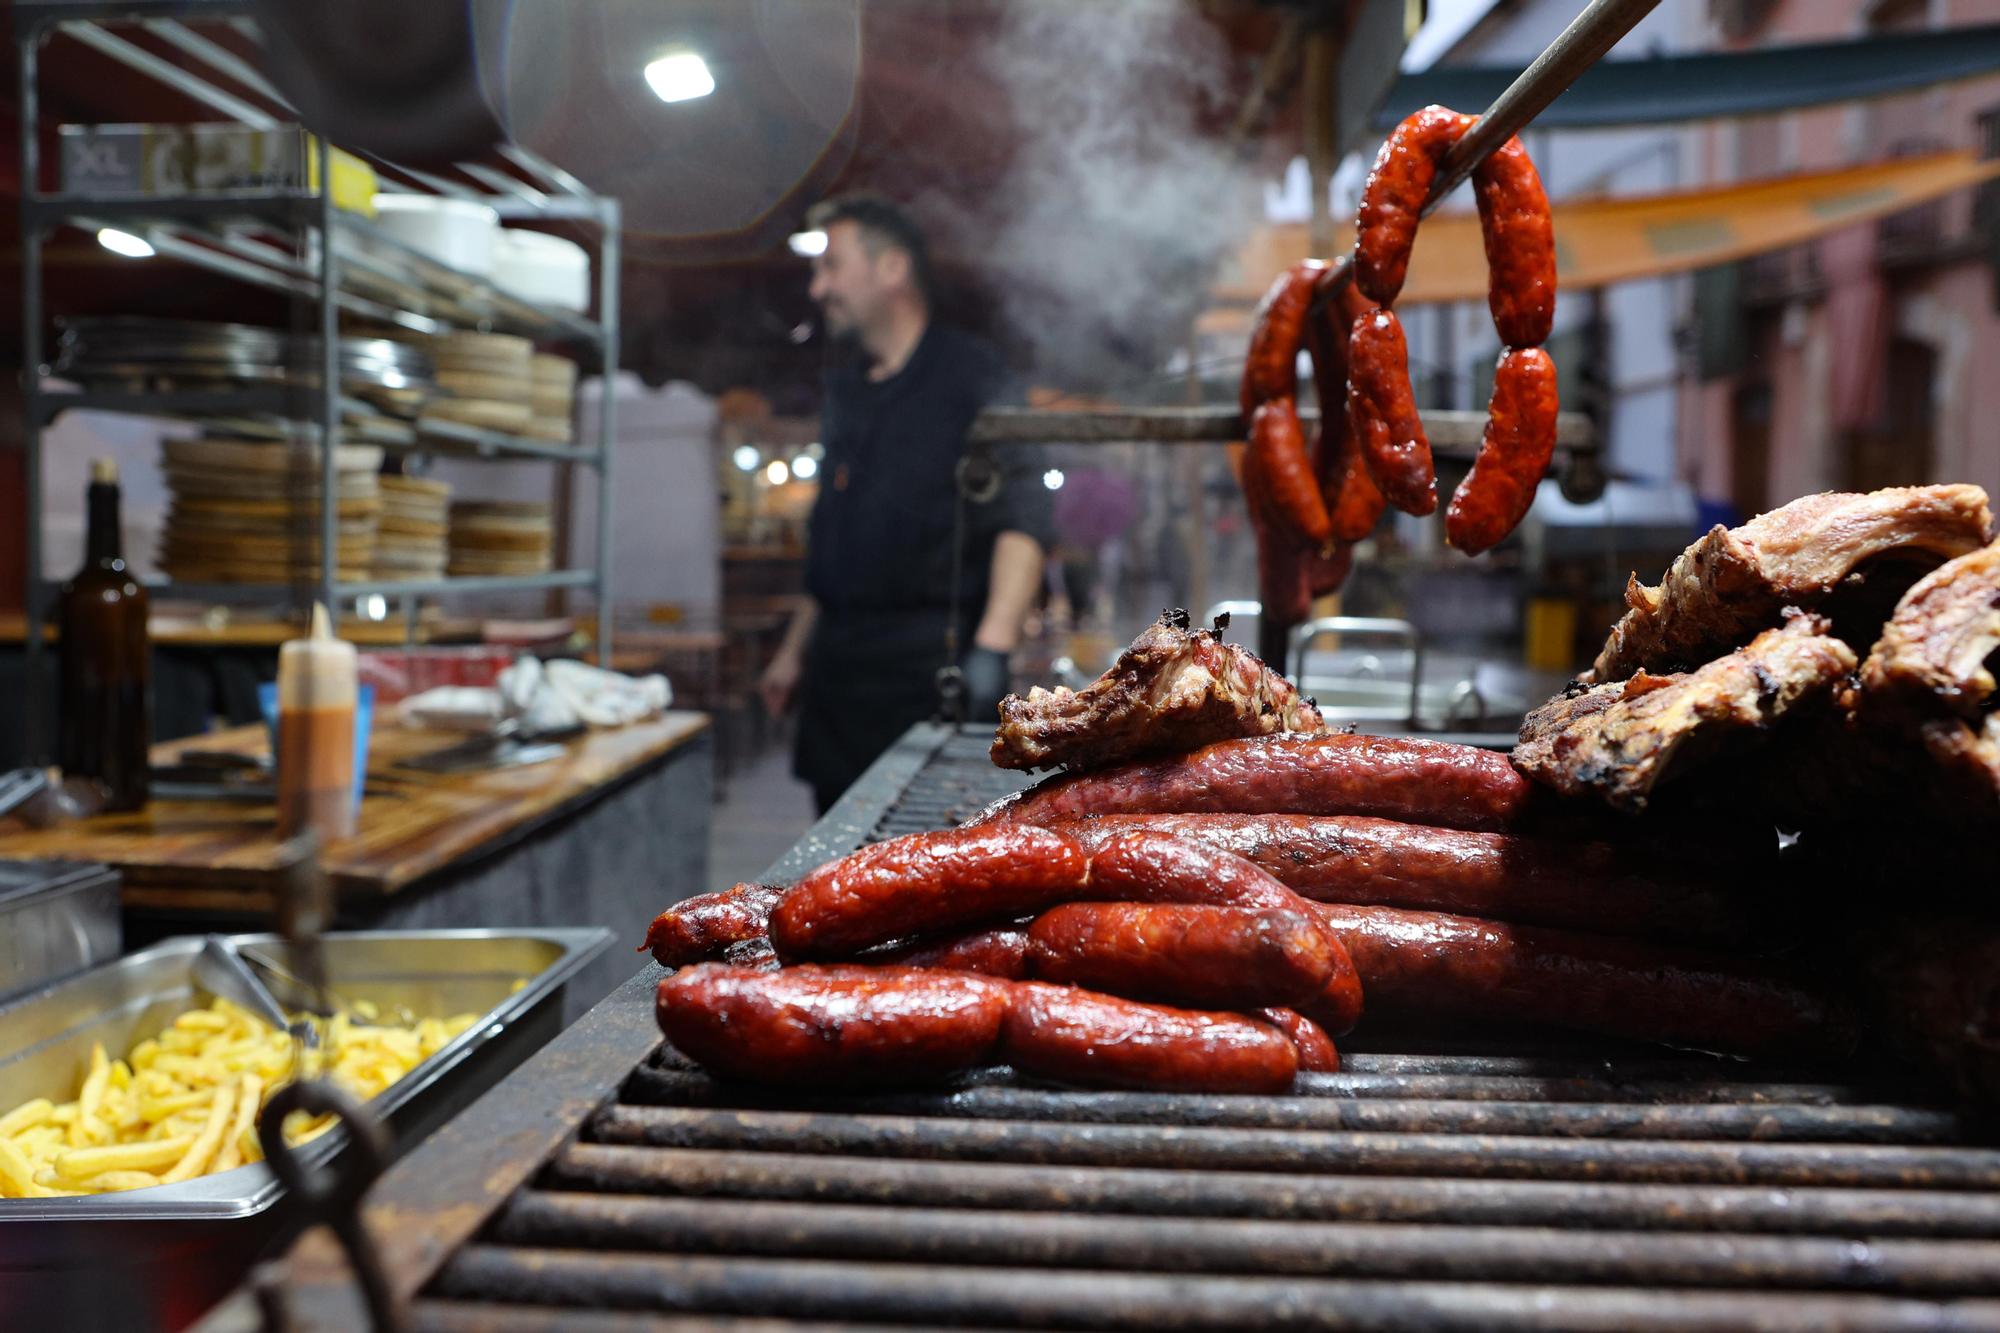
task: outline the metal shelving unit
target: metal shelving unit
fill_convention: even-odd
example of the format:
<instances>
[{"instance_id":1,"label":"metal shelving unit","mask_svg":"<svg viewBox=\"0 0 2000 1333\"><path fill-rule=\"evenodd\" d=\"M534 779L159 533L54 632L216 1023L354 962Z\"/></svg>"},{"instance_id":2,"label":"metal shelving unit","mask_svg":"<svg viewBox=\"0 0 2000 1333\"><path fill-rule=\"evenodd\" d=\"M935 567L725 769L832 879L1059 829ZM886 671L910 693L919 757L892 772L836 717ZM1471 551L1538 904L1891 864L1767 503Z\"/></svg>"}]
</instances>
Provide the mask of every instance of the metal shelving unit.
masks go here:
<instances>
[{"instance_id":1,"label":"metal shelving unit","mask_svg":"<svg viewBox=\"0 0 2000 1333\"><path fill-rule=\"evenodd\" d=\"M486 190L372 157L371 165L398 186L484 203L507 220L583 221L599 228L596 320L527 302L425 256L332 203L332 147L315 135L318 188L210 193L177 197L95 197L41 190L40 49L59 32L245 127L268 129L290 123L206 77L111 30L135 26L227 82L292 113L282 94L253 66L194 27L218 24L255 36L246 0L23 0L15 6L20 118L24 436L27 501L27 648L31 719L39 716L43 622L51 589L42 569L42 432L65 411L85 409L208 421L245 420L319 446L319 571L313 584L154 585L155 595L300 604L316 598L333 607L366 595L399 600L405 624L414 628L417 597L589 587L595 598L599 659L608 662L612 635L610 502L614 401L602 393L595 442L570 446L435 420L419 424L381 415L342 392L338 365L340 316L347 314L428 335L460 330L505 332L594 351L607 386L615 373L619 338L620 211L616 200L593 194L569 173L514 145L498 151L538 185L475 163L459 167ZM45 234L56 226L113 226L145 236L158 254L316 306L321 363L315 385L146 391L54 388L44 368L42 252ZM337 577L336 442L374 443L403 454L539 460L590 466L597 476L599 516L594 564L529 576L342 583Z\"/></svg>"}]
</instances>

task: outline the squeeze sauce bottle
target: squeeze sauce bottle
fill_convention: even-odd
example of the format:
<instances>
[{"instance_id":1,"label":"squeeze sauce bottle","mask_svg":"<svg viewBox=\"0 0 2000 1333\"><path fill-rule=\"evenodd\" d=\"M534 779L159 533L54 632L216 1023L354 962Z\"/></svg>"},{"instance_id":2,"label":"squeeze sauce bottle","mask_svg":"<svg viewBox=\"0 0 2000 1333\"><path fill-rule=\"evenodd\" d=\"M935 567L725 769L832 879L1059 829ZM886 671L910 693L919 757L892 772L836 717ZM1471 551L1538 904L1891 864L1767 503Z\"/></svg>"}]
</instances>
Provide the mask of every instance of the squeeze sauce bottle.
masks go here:
<instances>
[{"instance_id":1,"label":"squeeze sauce bottle","mask_svg":"<svg viewBox=\"0 0 2000 1333\"><path fill-rule=\"evenodd\" d=\"M325 606L315 604L308 638L287 641L280 648L278 675L278 835L282 840L311 829L322 841L350 836L355 832L354 732L358 695L355 645L333 636Z\"/></svg>"}]
</instances>

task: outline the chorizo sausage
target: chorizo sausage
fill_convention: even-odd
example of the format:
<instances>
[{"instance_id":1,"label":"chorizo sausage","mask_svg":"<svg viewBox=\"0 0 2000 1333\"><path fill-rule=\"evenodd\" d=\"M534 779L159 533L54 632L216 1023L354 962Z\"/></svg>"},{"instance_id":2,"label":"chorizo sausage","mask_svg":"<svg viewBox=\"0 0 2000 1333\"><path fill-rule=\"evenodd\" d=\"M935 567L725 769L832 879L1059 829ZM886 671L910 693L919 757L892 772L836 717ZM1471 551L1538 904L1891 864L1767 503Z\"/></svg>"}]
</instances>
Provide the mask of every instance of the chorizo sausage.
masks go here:
<instances>
[{"instance_id":1,"label":"chorizo sausage","mask_svg":"<svg viewBox=\"0 0 2000 1333\"><path fill-rule=\"evenodd\" d=\"M1854 1043L1853 1022L1842 1009L1785 977L1742 959L1572 931L1520 926L1455 915L1377 907L1315 903L1314 911L1345 942L1377 1015L1441 1018L1455 1021L1542 1024L1727 1053L1794 1057L1846 1053Z\"/></svg>"},{"instance_id":2,"label":"chorizo sausage","mask_svg":"<svg viewBox=\"0 0 2000 1333\"><path fill-rule=\"evenodd\" d=\"M1328 596L1338 591L1351 571L1353 563L1353 545L1347 542L1337 542L1325 552L1306 552L1303 558L1305 585L1311 597Z\"/></svg>"},{"instance_id":3,"label":"chorizo sausage","mask_svg":"<svg viewBox=\"0 0 2000 1333\"><path fill-rule=\"evenodd\" d=\"M1511 137L1477 166L1472 177L1489 271L1489 308L1502 342L1513 348L1534 348L1547 340L1552 329L1556 292L1556 258L1550 207L1536 168L1518 137Z\"/></svg>"},{"instance_id":4,"label":"chorizo sausage","mask_svg":"<svg viewBox=\"0 0 2000 1333\"><path fill-rule=\"evenodd\" d=\"M1301 622L1310 614L1312 593L1307 552L1284 532L1282 523L1271 513L1268 491L1257 454L1253 450L1244 452L1242 482L1251 519L1257 562L1259 597L1265 619L1286 624Z\"/></svg>"},{"instance_id":5,"label":"chorizo sausage","mask_svg":"<svg viewBox=\"0 0 2000 1333\"><path fill-rule=\"evenodd\" d=\"M1352 328L1349 351L1349 420L1361 457L1387 502L1417 517L1434 512L1437 503L1431 450L1414 399L1407 368L1407 346L1399 319L1387 309L1373 309L1356 320Z\"/></svg>"},{"instance_id":6,"label":"chorizo sausage","mask_svg":"<svg viewBox=\"0 0 2000 1333\"><path fill-rule=\"evenodd\" d=\"M1316 1024L1295 1010L1281 1007L1257 1009L1249 1016L1277 1028L1290 1040L1296 1051L1300 1072L1337 1073L1341 1067L1338 1052L1333 1039Z\"/></svg>"},{"instance_id":7,"label":"chorizo sausage","mask_svg":"<svg viewBox=\"0 0 2000 1333\"><path fill-rule=\"evenodd\" d=\"M1014 983L965 973L932 970L795 967L765 973L710 963L688 968L662 980L656 996L656 1017L671 1045L707 1068L726 1077L768 1083L865 1086L931 1081L988 1060L995 1049Z\"/></svg>"},{"instance_id":8,"label":"chorizo sausage","mask_svg":"<svg viewBox=\"0 0 2000 1333\"><path fill-rule=\"evenodd\" d=\"M770 936L780 956L786 960L839 958L873 945L920 933L947 931L1020 916L1081 896L1088 876L1089 859L1074 839L1042 829L1018 826L953 829L908 835L868 846L811 871L779 901L770 918Z\"/></svg>"},{"instance_id":9,"label":"chorizo sausage","mask_svg":"<svg viewBox=\"0 0 2000 1333\"><path fill-rule=\"evenodd\" d=\"M1009 822L1032 825L1098 814L1145 813L1276 813L1365 815L1454 828L1501 831L1533 823L1552 802L1512 767L1505 755L1478 748L1424 739L1331 734L1315 736L1281 735L1216 742L1188 754L1126 763L1082 774L1056 776L992 804L974 818L974 825Z\"/></svg>"},{"instance_id":10,"label":"chorizo sausage","mask_svg":"<svg viewBox=\"0 0 2000 1333\"><path fill-rule=\"evenodd\" d=\"M1275 911L1304 911L1305 901L1268 873L1240 857L1159 833L1137 832L1110 837L1092 849L1089 898L1117 902L1196 903ZM1352 964L1337 945L1328 951L1332 967L1318 995L1295 1003L1336 1035L1350 1031L1362 1013L1363 991Z\"/></svg>"},{"instance_id":11,"label":"chorizo sausage","mask_svg":"<svg viewBox=\"0 0 2000 1333\"><path fill-rule=\"evenodd\" d=\"M970 971L994 977L1021 980L1029 975L1030 938L1024 929L1012 926L919 941L865 952L854 959L857 963Z\"/></svg>"},{"instance_id":12,"label":"chorizo sausage","mask_svg":"<svg viewBox=\"0 0 2000 1333\"><path fill-rule=\"evenodd\" d=\"M1403 119L1384 142L1366 179L1357 213L1357 241L1354 260L1355 282L1362 293L1381 306L1393 304L1404 282L1418 222L1438 168L1448 150L1462 137L1474 118L1432 104Z\"/></svg>"},{"instance_id":13,"label":"chorizo sausage","mask_svg":"<svg viewBox=\"0 0 2000 1333\"><path fill-rule=\"evenodd\" d=\"M1254 462L1266 492L1270 514L1280 520L1293 539L1314 548L1324 546L1332 537L1331 524L1305 445L1302 427L1292 398L1269 399L1257 407L1250 421L1250 441L1245 463L1247 473Z\"/></svg>"},{"instance_id":14,"label":"chorizo sausage","mask_svg":"<svg viewBox=\"0 0 2000 1333\"><path fill-rule=\"evenodd\" d=\"M1412 908L1620 935L1687 940L1740 940L1751 934L1758 921L1736 896L1709 887L1715 876L1659 869L1656 856L1636 857L1629 849L1609 843L1447 829L1367 817L1270 814L1105 815L1056 826L1089 848L1136 829L1159 832L1247 859L1307 899Z\"/></svg>"},{"instance_id":15,"label":"chorizo sausage","mask_svg":"<svg viewBox=\"0 0 2000 1333\"><path fill-rule=\"evenodd\" d=\"M1240 410L1246 424L1260 404L1279 398L1297 398L1297 356L1302 346L1303 324L1324 264L1317 260L1306 260L1292 266L1275 279L1255 312L1240 390Z\"/></svg>"},{"instance_id":16,"label":"chorizo sausage","mask_svg":"<svg viewBox=\"0 0 2000 1333\"><path fill-rule=\"evenodd\" d=\"M1313 466L1328 513L1331 533L1337 543L1353 543L1368 537L1379 520L1386 504L1361 460L1347 407L1348 361L1347 347L1357 296L1352 283L1336 281L1345 268L1345 262L1322 272L1319 295L1307 320L1307 344L1312 358L1320 421L1313 451ZM1312 579L1316 596L1336 592L1351 563L1351 553L1338 546L1330 560L1338 565L1338 571L1316 570Z\"/></svg>"},{"instance_id":17,"label":"chorizo sausage","mask_svg":"<svg viewBox=\"0 0 2000 1333\"><path fill-rule=\"evenodd\" d=\"M1473 468L1454 493L1445 518L1446 541L1469 556L1491 548L1513 530L1530 507L1554 449L1558 411L1557 372L1547 352L1535 347L1511 347L1500 356L1489 404L1488 418Z\"/></svg>"},{"instance_id":18,"label":"chorizo sausage","mask_svg":"<svg viewBox=\"0 0 2000 1333\"><path fill-rule=\"evenodd\" d=\"M1028 930L1035 976L1128 998L1180 1005L1237 1009L1311 1002L1321 995L1331 979L1338 946L1308 913L1180 904L1091 902L1061 905L1039 916Z\"/></svg>"},{"instance_id":19,"label":"chorizo sausage","mask_svg":"<svg viewBox=\"0 0 2000 1333\"><path fill-rule=\"evenodd\" d=\"M690 897L662 912L651 924L639 951L651 951L660 965L672 967L719 958L729 946L765 937L772 909L787 890L784 886L745 882L723 891Z\"/></svg>"},{"instance_id":20,"label":"chorizo sausage","mask_svg":"<svg viewBox=\"0 0 2000 1333\"><path fill-rule=\"evenodd\" d=\"M1088 1087L1224 1093L1280 1093L1290 1088L1298 1067L1298 1052L1281 1031L1241 1015L1163 1007L1096 994L1069 987L1031 981L1016 983L1001 1029L1000 1054L1018 1070L1032 1076Z\"/></svg>"}]
</instances>

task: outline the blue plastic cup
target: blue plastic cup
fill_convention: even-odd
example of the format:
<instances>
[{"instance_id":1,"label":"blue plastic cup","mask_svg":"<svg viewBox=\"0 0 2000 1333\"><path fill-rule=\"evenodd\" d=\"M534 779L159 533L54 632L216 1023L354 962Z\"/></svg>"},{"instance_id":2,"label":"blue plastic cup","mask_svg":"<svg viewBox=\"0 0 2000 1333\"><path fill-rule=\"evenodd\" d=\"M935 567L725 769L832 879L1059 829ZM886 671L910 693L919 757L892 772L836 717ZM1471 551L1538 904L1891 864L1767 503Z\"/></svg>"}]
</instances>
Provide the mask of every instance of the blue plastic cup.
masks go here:
<instances>
[{"instance_id":1,"label":"blue plastic cup","mask_svg":"<svg viewBox=\"0 0 2000 1333\"><path fill-rule=\"evenodd\" d=\"M358 687L354 737L354 781L353 798L358 809L363 796L376 687L371 683L361 683ZM258 687L260 709L265 723L275 771L278 760L278 687L274 681L261 683Z\"/></svg>"}]
</instances>

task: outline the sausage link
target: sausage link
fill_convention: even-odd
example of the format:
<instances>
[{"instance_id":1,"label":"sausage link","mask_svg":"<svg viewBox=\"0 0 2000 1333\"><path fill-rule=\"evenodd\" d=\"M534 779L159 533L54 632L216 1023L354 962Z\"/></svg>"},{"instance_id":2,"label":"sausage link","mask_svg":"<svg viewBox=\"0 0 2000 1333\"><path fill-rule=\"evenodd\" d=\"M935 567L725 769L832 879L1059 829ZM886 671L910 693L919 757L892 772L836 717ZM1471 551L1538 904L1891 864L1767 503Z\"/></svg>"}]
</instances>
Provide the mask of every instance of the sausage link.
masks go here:
<instances>
[{"instance_id":1,"label":"sausage link","mask_svg":"<svg viewBox=\"0 0 2000 1333\"><path fill-rule=\"evenodd\" d=\"M1279 1029L1295 1047L1300 1072L1337 1073L1340 1069L1340 1060L1334 1041L1315 1023L1293 1009L1275 1007L1256 1010L1249 1016Z\"/></svg>"},{"instance_id":2,"label":"sausage link","mask_svg":"<svg viewBox=\"0 0 2000 1333\"><path fill-rule=\"evenodd\" d=\"M1259 597L1266 618L1288 624L1304 621L1310 614L1312 594L1307 552L1285 532L1283 523L1272 513L1268 487L1257 451L1247 449L1243 458L1242 481L1256 549Z\"/></svg>"},{"instance_id":3,"label":"sausage link","mask_svg":"<svg viewBox=\"0 0 2000 1333\"><path fill-rule=\"evenodd\" d=\"M1136 829L1157 832L1247 859L1307 899L1413 908L1602 933L1682 940L1743 940L1762 924L1738 896L1709 887L1716 876L1658 868L1658 857L1607 843L1439 828L1368 817L1198 813L1101 816L1055 826L1089 848Z\"/></svg>"},{"instance_id":4,"label":"sausage link","mask_svg":"<svg viewBox=\"0 0 2000 1333\"><path fill-rule=\"evenodd\" d=\"M1456 1021L1542 1024L1727 1053L1792 1057L1843 1054L1855 1044L1853 1022L1841 1009L1774 971L1760 970L1749 960L1556 929L1517 926L1462 916L1368 906L1313 904L1321 919L1345 942L1377 1015L1440 1018Z\"/></svg>"},{"instance_id":5,"label":"sausage link","mask_svg":"<svg viewBox=\"0 0 2000 1333\"><path fill-rule=\"evenodd\" d=\"M1120 902L1193 903L1285 912L1307 911L1306 902L1267 872L1240 857L1163 834L1140 831L1109 837L1091 847L1090 899ZM1300 1000L1297 1005L1336 1035L1352 1029L1362 1013L1363 991L1354 967L1337 945L1329 951L1331 969L1318 995Z\"/></svg>"},{"instance_id":6,"label":"sausage link","mask_svg":"<svg viewBox=\"0 0 2000 1333\"><path fill-rule=\"evenodd\" d=\"M1423 108L1403 120L1384 142L1365 182L1357 214L1357 241L1354 261L1356 286L1371 300L1384 307L1394 302L1404 282L1421 211L1438 168L1448 150L1465 132L1474 118L1434 105Z\"/></svg>"},{"instance_id":7,"label":"sausage link","mask_svg":"<svg viewBox=\"0 0 2000 1333\"><path fill-rule=\"evenodd\" d=\"M1330 527L1337 542L1346 543L1360 542L1372 533L1386 508L1386 499L1368 471L1350 411L1338 412L1337 424L1322 422L1320 473L1331 478L1324 484L1330 500Z\"/></svg>"},{"instance_id":8,"label":"sausage link","mask_svg":"<svg viewBox=\"0 0 2000 1333\"><path fill-rule=\"evenodd\" d=\"M1470 555L1490 549L1512 531L1532 504L1555 445L1558 408L1557 373L1549 354L1537 347L1511 347L1501 355L1496 371L1487 420L1474 466L1456 490L1447 509L1445 525L1447 542Z\"/></svg>"},{"instance_id":9,"label":"sausage link","mask_svg":"<svg viewBox=\"0 0 2000 1333\"><path fill-rule=\"evenodd\" d=\"M771 938L785 960L835 958L912 934L947 931L1022 916L1081 895L1088 875L1088 858L1074 839L1037 828L1016 826L956 829L909 835L870 846L813 870L785 895L770 916Z\"/></svg>"},{"instance_id":10,"label":"sausage link","mask_svg":"<svg viewBox=\"0 0 2000 1333\"><path fill-rule=\"evenodd\" d=\"M1313 471L1294 401L1288 397L1267 400L1256 408L1250 422L1250 443L1245 469L1254 458L1267 494L1271 513L1282 521L1290 537L1311 547L1322 547L1332 538L1331 523Z\"/></svg>"},{"instance_id":11,"label":"sausage link","mask_svg":"<svg viewBox=\"0 0 2000 1333\"><path fill-rule=\"evenodd\" d=\"M927 1082L986 1061L995 1050L1014 983L965 973L908 968L885 969L794 967L771 973L705 963L668 976L658 987L655 1015L671 1045L716 1074L755 1082L827 1085L880 1085Z\"/></svg>"},{"instance_id":12,"label":"sausage link","mask_svg":"<svg viewBox=\"0 0 2000 1333\"><path fill-rule=\"evenodd\" d=\"M1045 983L1014 982L1012 1001L1001 1027L1000 1055L1024 1074L1089 1087L1224 1093L1280 1093L1290 1088L1300 1060L1284 1033L1242 1015L1162 1007Z\"/></svg>"},{"instance_id":13,"label":"sausage link","mask_svg":"<svg viewBox=\"0 0 2000 1333\"><path fill-rule=\"evenodd\" d=\"M1489 308L1502 343L1515 348L1535 347L1546 341L1552 329L1557 285L1556 258L1550 207L1536 168L1518 137L1512 137L1475 167L1473 182L1489 271Z\"/></svg>"},{"instance_id":14,"label":"sausage link","mask_svg":"<svg viewBox=\"0 0 2000 1333\"><path fill-rule=\"evenodd\" d=\"M639 951L650 951L661 966L674 967L719 958L729 946L766 936L771 911L788 890L783 886L741 882L728 890L691 897L667 909L653 920Z\"/></svg>"},{"instance_id":15,"label":"sausage link","mask_svg":"<svg viewBox=\"0 0 2000 1333\"><path fill-rule=\"evenodd\" d=\"M1345 262L1322 272L1320 291L1307 320L1307 343L1314 369L1315 390L1320 418L1312 449L1312 466L1328 515L1330 532L1339 546L1314 567L1311 579L1315 596L1337 591L1351 565L1351 553L1344 547L1370 535L1386 504L1361 460L1347 407L1348 363L1347 347L1352 317L1344 313L1356 295L1352 283L1332 282L1345 269Z\"/></svg>"},{"instance_id":16,"label":"sausage link","mask_svg":"<svg viewBox=\"0 0 2000 1333\"><path fill-rule=\"evenodd\" d=\"M1240 390L1240 409L1246 424L1260 404L1278 398L1297 398L1296 358L1302 346L1303 324L1324 264L1316 260L1306 260L1292 266L1275 279L1255 312Z\"/></svg>"},{"instance_id":17,"label":"sausage link","mask_svg":"<svg viewBox=\"0 0 2000 1333\"><path fill-rule=\"evenodd\" d=\"M1351 571L1353 563L1353 545L1347 542L1337 542L1325 552L1306 552L1303 558L1306 588L1312 598L1328 596L1338 591Z\"/></svg>"},{"instance_id":18,"label":"sausage link","mask_svg":"<svg viewBox=\"0 0 2000 1333\"><path fill-rule=\"evenodd\" d=\"M1026 930L1013 926L931 939L866 952L856 957L856 963L969 971L995 977L1018 980L1029 976L1030 939Z\"/></svg>"},{"instance_id":19,"label":"sausage link","mask_svg":"<svg viewBox=\"0 0 2000 1333\"><path fill-rule=\"evenodd\" d=\"M1028 930L1035 976L1128 998L1180 1005L1236 1009L1314 1002L1331 982L1338 946L1309 913L1195 905L1092 902L1061 905L1039 916Z\"/></svg>"},{"instance_id":20,"label":"sausage link","mask_svg":"<svg viewBox=\"0 0 2000 1333\"><path fill-rule=\"evenodd\" d=\"M1058 775L993 804L973 818L975 825L997 823L1038 824L1100 814L1145 813L1282 813L1374 816L1445 827L1499 831L1532 823L1551 803L1500 754L1479 748L1422 739L1330 734L1315 736L1282 735L1221 741L1184 755L1131 762L1076 775Z\"/></svg>"},{"instance_id":21,"label":"sausage link","mask_svg":"<svg viewBox=\"0 0 2000 1333\"><path fill-rule=\"evenodd\" d=\"M1407 369L1407 346L1399 319L1389 310L1374 309L1355 321L1350 338L1348 403L1350 426L1369 473L1389 504L1418 517L1433 512L1437 505L1431 449L1416 407Z\"/></svg>"}]
</instances>

